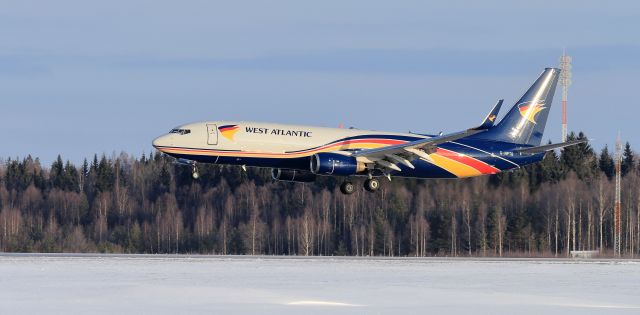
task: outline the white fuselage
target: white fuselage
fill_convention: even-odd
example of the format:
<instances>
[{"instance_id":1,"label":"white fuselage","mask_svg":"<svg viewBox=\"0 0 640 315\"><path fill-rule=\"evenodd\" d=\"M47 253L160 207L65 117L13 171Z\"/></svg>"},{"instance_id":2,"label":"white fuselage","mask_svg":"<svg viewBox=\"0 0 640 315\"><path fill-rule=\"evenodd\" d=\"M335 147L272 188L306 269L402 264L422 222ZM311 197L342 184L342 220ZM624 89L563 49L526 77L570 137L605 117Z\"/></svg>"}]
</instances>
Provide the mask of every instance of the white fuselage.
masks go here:
<instances>
[{"instance_id":1,"label":"white fuselage","mask_svg":"<svg viewBox=\"0 0 640 315\"><path fill-rule=\"evenodd\" d=\"M242 121L209 121L188 124L175 128L169 133L155 139L152 144L160 151L178 159L205 163L238 165L307 171L312 170L311 164L313 156L320 154L335 154L350 155L358 150L375 149L389 146L400 145L431 137L426 135L353 129L330 128ZM519 167L518 163L488 151L501 150L491 143L470 139L459 140L441 144L430 153L428 159L418 159L412 162L411 167L399 165L393 171L381 170L387 174L391 173L395 176L425 178L458 178L494 174L502 170ZM361 172L363 166L370 171L374 163L383 164L364 157L357 157L356 175L371 174L367 172Z\"/></svg>"},{"instance_id":2,"label":"white fuselage","mask_svg":"<svg viewBox=\"0 0 640 315\"><path fill-rule=\"evenodd\" d=\"M153 145L161 151L170 154L198 154L225 155L241 157L272 158L295 158L307 156L320 152L352 150L374 148L407 142L411 139L426 138L422 135L352 129L317 127L241 121L212 121L187 124L173 130L189 130L189 133L183 134L177 132L164 135L159 137L153 141ZM233 126L225 130L224 126ZM208 153L200 150L212 151Z\"/></svg>"}]
</instances>

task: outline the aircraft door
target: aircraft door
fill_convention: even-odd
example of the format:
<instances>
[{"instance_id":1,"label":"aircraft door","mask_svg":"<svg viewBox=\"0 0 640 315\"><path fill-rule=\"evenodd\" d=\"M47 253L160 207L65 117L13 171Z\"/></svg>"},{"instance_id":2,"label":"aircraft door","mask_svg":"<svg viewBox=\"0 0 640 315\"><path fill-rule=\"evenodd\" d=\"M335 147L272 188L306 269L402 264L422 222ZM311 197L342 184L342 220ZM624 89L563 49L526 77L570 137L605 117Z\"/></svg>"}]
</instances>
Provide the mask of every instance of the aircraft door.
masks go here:
<instances>
[{"instance_id":1,"label":"aircraft door","mask_svg":"<svg viewBox=\"0 0 640 315\"><path fill-rule=\"evenodd\" d=\"M217 145L218 139L218 130L216 125L214 124L207 124L207 138L208 136L207 143L210 145Z\"/></svg>"}]
</instances>

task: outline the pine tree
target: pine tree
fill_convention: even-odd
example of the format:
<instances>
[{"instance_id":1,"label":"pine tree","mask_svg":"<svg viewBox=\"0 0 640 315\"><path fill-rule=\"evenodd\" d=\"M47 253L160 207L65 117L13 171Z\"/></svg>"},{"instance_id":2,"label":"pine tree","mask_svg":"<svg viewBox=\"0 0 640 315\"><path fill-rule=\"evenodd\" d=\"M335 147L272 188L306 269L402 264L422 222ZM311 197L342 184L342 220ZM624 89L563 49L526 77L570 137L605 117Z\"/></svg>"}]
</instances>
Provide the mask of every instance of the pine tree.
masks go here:
<instances>
[{"instance_id":1,"label":"pine tree","mask_svg":"<svg viewBox=\"0 0 640 315\"><path fill-rule=\"evenodd\" d=\"M112 189L114 182L114 172L113 167L110 161L109 161L104 154L101 158L97 168L96 175L97 175L96 184L96 189L101 192L105 191L109 191Z\"/></svg>"},{"instance_id":2,"label":"pine tree","mask_svg":"<svg viewBox=\"0 0 640 315\"><path fill-rule=\"evenodd\" d=\"M53 188L62 189L63 183L63 179L64 167L62 159L60 155L58 155L56 160L52 163L50 171L50 178L51 184Z\"/></svg>"},{"instance_id":3,"label":"pine tree","mask_svg":"<svg viewBox=\"0 0 640 315\"><path fill-rule=\"evenodd\" d=\"M85 158L83 162L81 174L81 176L85 177L88 176L89 172L89 167L87 159Z\"/></svg>"},{"instance_id":4,"label":"pine tree","mask_svg":"<svg viewBox=\"0 0 640 315\"><path fill-rule=\"evenodd\" d=\"M593 150L587 142L585 142L577 145L566 147L562 150L561 159L564 171L564 177L569 171L573 171L581 180L591 179L597 175L597 159ZM572 131L567 138L568 141L575 140L588 140L585 134L581 132L576 136Z\"/></svg>"},{"instance_id":5,"label":"pine tree","mask_svg":"<svg viewBox=\"0 0 640 315\"><path fill-rule=\"evenodd\" d=\"M615 171L614 166L614 161L610 154L609 155L608 147L605 145L601 152L599 160L599 168L610 180L613 176Z\"/></svg>"},{"instance_id":6,"label":"pine tree","mask_svg":"<svg viewBox=\"0 0 640 315\"><path fill-rule=\"evenodd\" d=\"M623 157L621 165L622 176L626 176L629 172L635 169L635 164L634 153L631 148L629 142L626 142L625 147L623 153Z\"/></svg>"},{"instance_id":7,"label":"pine tree","mask_svg":"<svg viewBox=\"0 0 640 315\"><path fill-rule=\"evenodd\" d=\"M69 191L79 191L79 177L78 172L75 166L68 161L67 161L64 168L63 174L62 189Z\"/></svg>"},{"instance_id":8,"label":"pine tree","mask_svg":"<svg viewBox=\"0 0 640 315\"><path fill-rule=\"evenodd\" d=\"M561 179L562 173L562 167L560 163L558 155L555 151L549 151L545 156L539 164L540 165L540 169L541 183L549 182L553 183L557 182Z\"/></svg>"},{"instance_id":9,"label":"pine tree","mask_svg":"<svg viewBox=\"0 0 640 315\"><path fill-rule=\"evenodd\" d=\"M91 171L95 172L97 170L98 166L98 161L97 154L94 154L93 160L91 165L90 170Z\"/></svg>"}]
</instances>

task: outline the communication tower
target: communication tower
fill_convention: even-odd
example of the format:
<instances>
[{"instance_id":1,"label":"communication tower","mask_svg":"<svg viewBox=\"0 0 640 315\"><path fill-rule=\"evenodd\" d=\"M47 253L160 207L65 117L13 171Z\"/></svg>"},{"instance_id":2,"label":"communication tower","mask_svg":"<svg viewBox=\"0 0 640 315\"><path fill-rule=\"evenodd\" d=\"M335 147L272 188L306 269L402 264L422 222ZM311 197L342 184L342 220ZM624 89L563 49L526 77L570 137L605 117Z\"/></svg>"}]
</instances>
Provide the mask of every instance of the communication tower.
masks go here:
<instances>
[{"instance_id":1,"label":"communication tower","mask_svg":"<svg viewBox=\"0 0 640 315\"><path fill-rule=\"evenodd\" d=\"M621 174L622 152L622 148L621 141L619 133L616 142L615 165L615 193L614 216L614 250L615 256L620 257L621 255L621 239L622 235L621 226Z\"/></svg>"},{"instance_id":2,"label":"communication tower","mask_svg":"<svg viewBox=\"0 0 640 315\"><path fill-rule=\"evenodd\" d=\"M560 58L560 67L561 71L559 79L562 90L562 142L565 142L567 139L567 131L568 133L567 124L567 107L568 89L572 82L571 79L572 75L571 72L572 64L571 66L572 58L564 53Z\"/></svg>"}]
</instances>

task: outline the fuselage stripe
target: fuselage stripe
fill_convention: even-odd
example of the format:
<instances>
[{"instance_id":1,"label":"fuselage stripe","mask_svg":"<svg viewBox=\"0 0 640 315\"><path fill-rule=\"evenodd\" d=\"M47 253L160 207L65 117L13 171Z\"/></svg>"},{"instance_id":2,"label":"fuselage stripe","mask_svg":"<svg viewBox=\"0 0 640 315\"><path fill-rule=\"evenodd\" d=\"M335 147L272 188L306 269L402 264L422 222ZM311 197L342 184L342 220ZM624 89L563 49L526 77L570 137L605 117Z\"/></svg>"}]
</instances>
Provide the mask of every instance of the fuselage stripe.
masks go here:
<instances>
[{"instance_id":1,"label":"fuselage stripe","mask_svg":"<svg viewBox=\"0 0 640 315\"><path fill-rule=\"evenodd\" d=\"M221 131L225 131L234 129L238 129L240 128L236 125L226 125L224 126L220 126L218 129Z\"/></svg>"},{"instance_id":2,"label":"fuselage stripe","mask_svg":"<svg viewBox=\"0 0 640 315\"><path fill-rule=\"evenodd\" d=\"M379 139L367 140L364 139L360 140L349 140L309 150L288 152L279 153L275 152L260 152L238 151L222 151L214 149L194 148L159 147L157 148L164 152L182 154L194 154L213 155L247 157L267 157L288 158L292 158L308 156L314 153L330 151L356 149L366 149L377 148L400 143L405 143L406 141Z\"/></svg>"},{"instance_id":3,"label":"fuselage stripe","mask_svg":"<svg viewBox=\"0 0 640 315\"><path fill-rule=\"evenodd\" d=\"M461 154L457 152L441 148L437 148L437 154L444 156L448 158L459 162L472 167L477 170L483 174L495 174L501 171L500 170L480 160L474 158L467 155Z\"/></svg>"},{"instance_id":4,"label":"fuselage stripe","mask_svg":"<svg viewBox=\"0 0 640 315\"><path fill-rule=\"evenodd\" d=\"M340 148L344 150L349 149L359 149L362 147L352 146L349 145L353 144L372 144L372 143L384 145L392 145L406 143L406 141L399 140L379 139L359 139L357 140L347 140L335 143L331 143L323 146L316 147L316 148L284 152L287 153L297 153L314 152L325 149L344 145L348 147Z\"/></svg>"},{"instance_id":5,"label":"fuselage stripe","mask_svg":"<svg viewBox=\"0 0 640 315\"><path fill-rule=\"evenodd\" d=\"M430 155L430 156L434 161L436 165L451 173L460 178L474 176L483 175L480 171L468 165L450 158L444 155L437 153L435 153Z\"/></svg>"}]
</instances>

